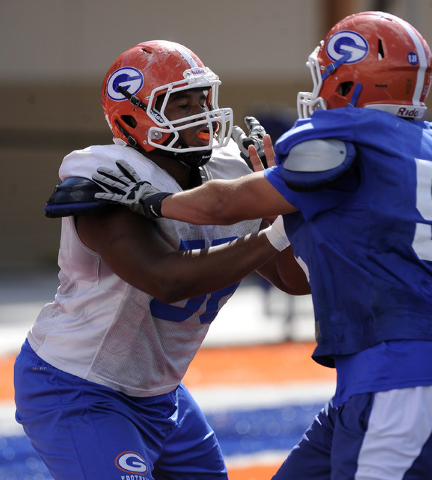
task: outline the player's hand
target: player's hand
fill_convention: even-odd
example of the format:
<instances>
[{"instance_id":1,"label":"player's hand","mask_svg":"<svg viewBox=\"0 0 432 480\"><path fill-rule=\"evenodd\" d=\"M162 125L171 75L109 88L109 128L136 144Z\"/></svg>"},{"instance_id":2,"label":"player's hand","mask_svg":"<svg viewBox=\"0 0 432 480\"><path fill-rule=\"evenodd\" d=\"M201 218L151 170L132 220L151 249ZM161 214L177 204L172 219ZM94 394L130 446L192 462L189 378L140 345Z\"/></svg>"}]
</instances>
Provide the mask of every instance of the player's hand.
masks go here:
<instances>
[{"instance_id":1,"label":"player's hand","mask_svg":"<svg viewBox=\"0 0 432 480\"><path fill-rule=\"evenodd\" d=\"M144 216L150 219L154 219L162 217L161 210L161 201L172 193L162 192L155 188L148 182L142 181L134 169L126 161L120 160L115 163L120 170L116 171L103 167L98 168L96 173L92 175L92 179L110 192L95 193L95 199L120 204L128 207L134 212Z\"/></svg>"},{"instance_id":2,"label":"player's hand","mask_svg":"<svg viewBox=\"0 0 432 480\"><path fill-rule=\"evenodd\" d=\"M262 156L253 144L248 147L248 152L250 160L252 167L255 172L262 171L267 168L277 165L275 163L275 155L272 142L270 135L264 134L262 141L262 146L266 160L266 165L263 164L262 160Z\"/></svg>"},{"instance_id":3,"label":"player's hand","mask_svg":"<svg viewBox=\"0 0 432 480\"><path fill-rule=\"evenodd\" d=\"M250 165L250 161L248 147L251 145L255 146L262 163L267 166L263 142L263 138L266 133L264 128L255 117L247 116L244 120L248 131L247 135L239 126L235 125L233 126L232 137L239 147L242 158Z\"/></svg>"}]
</instances>

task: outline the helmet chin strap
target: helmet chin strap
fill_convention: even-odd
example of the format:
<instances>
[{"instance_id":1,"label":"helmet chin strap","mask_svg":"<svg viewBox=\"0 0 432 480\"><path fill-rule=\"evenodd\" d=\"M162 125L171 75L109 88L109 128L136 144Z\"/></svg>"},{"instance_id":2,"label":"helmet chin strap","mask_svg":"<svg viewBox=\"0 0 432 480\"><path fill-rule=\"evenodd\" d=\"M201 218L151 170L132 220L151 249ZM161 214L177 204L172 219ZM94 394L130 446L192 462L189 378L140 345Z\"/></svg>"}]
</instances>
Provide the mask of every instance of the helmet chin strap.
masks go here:
<instances>
[{"instance_id":1,"label":"helmet chin strap","mask_svg":"<svg viewBox=\"0 0 432 480\"><path fill-rule=\"evenodd\" d=\"M180 162L185 164L189 166L194 166L199 167L205 165L210 159L212 154L212 150L207 150L203 151L197 151L181 153L175 153L174 155Z\"/></svg>"},{"instance_id":2,"label":"helmet chin strap","mask_svg":"<svg viewBox=\"0 0 432 480\"><path fill-rule=\"evenodd\" d=\"M189 166L194 166L199 167L204 165L210 160L212 153L212 149L207 150L187 152L174 153L175 158L181 162ZM181 148L188 148L188 146L181 136L179 138L179 143Z\"/></svg>"},{"instance_id":3,"label":"helmet chin strap","mask_svg":"<svg viewBox=\"0 0 432 480\"><path fill-rule=\"evenodd\" d=\"M159 148L155 150L159 155L174 159L190 167L200 167L206 164L210 160L212 153L211 149L207 150L187 152L175 152L169 151ZM142 154L147 155L147 153L143 149L138 146L133 147L142 153ZM181 146L188 147L188 146L182 139L179 142Z\"/></svg>"},{"instance_id":4,"label":"helmet chin strap","mask_svg":"<svg viewBox=\"0 0 432 480\"><path fill-rule=\"evenodd\" d=\"M359 96L363 87L361 83L359 83L355 86L350 102L346 105L349 107L355 107Z\"/></svg>"}]
</instances>

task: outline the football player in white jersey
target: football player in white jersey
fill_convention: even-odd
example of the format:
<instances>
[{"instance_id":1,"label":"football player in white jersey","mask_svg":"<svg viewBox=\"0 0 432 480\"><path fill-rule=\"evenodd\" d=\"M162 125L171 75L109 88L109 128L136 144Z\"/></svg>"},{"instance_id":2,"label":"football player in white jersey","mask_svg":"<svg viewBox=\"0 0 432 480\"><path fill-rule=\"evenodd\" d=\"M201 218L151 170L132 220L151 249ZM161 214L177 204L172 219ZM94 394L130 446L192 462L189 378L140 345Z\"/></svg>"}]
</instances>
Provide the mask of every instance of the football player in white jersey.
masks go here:
<instances>
[{"instance_id":1,"label":"football player in white jersey","mask_svg":"<svg viewBox=\"0 0 432 480\"><path fill-rule=\"evenodd\" d=\"M228 226L199 226L167 219L149 220L122 206L94 201L94 192L103 190L90 179L98 167L107 174L124 160L133 167L135 175L162 190L181 192L211 180L237 178L251 172L231 139L232 110L218 107L219 78L191 51L182 45L165 41L148 41L127 50L113 63L104 80L101 97L105 115L114 137L114 144L90 147L67 154L60 168L60 182L46 205L47 217L63 217L59 256L60 286L53 302L44 307L30 331L15 366L16 418L22 424L34 447L56 480L103 479L225 479L227 473L217 440L199 408L182 383L182 379L217 313L234 292L242 278L257 269L278 287L292 293L310 293L307 280L295 260L280 222L260 231L262 220L247 220Z\"/></svg>"},{"instance_id":2,"label":"football player in white jersey","mask_svg":"<svg viewBox=\"0 0 432 480\"><path fill-rule=\"evenodd\" d=\"M317 344L313 357L318 363L337 369L337 385L334 397L319 414L276 474L273 480L423 480L432 477L432 123L422 120L432 79L432 56L429 45L418 31L406 21L384 12L363 12L347 17L336 24L308 59L314 87L312 92L300 92L298 96L299 119L291 130L280 137L275 144L277 166L234 180L217 180L192 190L163 197L154 188L143 185L134 207L149 218L156 214L185 221L222 224L269 215L283 214L284 226L297 256L308 270L314 307ZM131 180L120 195L99 194L98 198L128 204L124 197L136 183ZM264 137L267 160L273 155L270 137ZM216 202L220 207L216 213L212 207Z\"/></svg>"}]
</instances>

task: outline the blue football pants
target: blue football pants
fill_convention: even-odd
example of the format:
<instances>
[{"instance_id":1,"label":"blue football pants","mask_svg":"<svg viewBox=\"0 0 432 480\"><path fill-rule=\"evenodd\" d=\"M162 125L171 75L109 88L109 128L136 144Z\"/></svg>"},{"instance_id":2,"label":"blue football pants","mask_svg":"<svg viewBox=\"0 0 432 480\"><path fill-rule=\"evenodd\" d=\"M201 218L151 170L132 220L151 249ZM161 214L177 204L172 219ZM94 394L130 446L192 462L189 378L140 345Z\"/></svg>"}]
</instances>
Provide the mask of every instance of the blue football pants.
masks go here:
<instances>
[{"instance_id":1,"label":"blue football pants","mask_svg":"<svg viewBox=\"0 0 432 480\"><path fill-rule=\"evenodd\" d=\"M285 461L272 479L276 480L424 480L432 478L432 386L421 386L380 392L354 395L340 407L335 409L330 401L318 415L297 446L293 448Z\"/></svg>"},{"instance_id":2,"label":"blue football pants","mask_svg":"<svg viewBox=\"0 0 432 480\"><path fill-rule=\"evenodd\" d=\"M182 383L174 392L152 397L130 397L104 386L90 382L57 369L40 359L26 341L15 363L15 382L16 420L21 423L35 450L40 456L55 480L92 480L96 478L114 480L175 479L194 480L227 479L227 473L220 448L214 433L195 401Z\"/></svg>"}]
</instances>

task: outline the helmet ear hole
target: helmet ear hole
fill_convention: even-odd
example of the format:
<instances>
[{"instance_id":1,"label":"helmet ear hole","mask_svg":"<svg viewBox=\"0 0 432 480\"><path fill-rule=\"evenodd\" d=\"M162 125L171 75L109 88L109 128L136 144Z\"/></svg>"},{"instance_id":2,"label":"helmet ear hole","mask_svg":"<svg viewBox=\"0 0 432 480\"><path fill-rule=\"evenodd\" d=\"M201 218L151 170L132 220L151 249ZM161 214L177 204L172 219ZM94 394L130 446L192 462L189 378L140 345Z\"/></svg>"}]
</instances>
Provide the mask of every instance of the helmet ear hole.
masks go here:
<instances>
[{"instance_id":1,"label":"helmet ear hole","mask_svg":"<svg viewBox=\"0 0 432 480\"><path fill-rule=\"evenodd\" d=\"M137 126L137 122L133 116L127 115L122 115L121 118L126 124L132 128L134 128Z\"/></svg>"},{"instance_id":2,"label":"helmet ear hole","mask_svg":"<svg viewBox=\"0 0 432 480\"><path fill-rule=\"evenodd\" d=\"M378 44L378 60L380 61L385 58L384 51L382 41L383 40L379 39Z\"/></svg>"},{"instance_id":3,"label":"helmet ear hole","mask_svg":"<svg viewBox=\"0 0 432 480\"><path fill-rule=\"evenodd\" d=\"M338 89L338 93L343 96L346 97L351 90L354 84L352 81L348 81L340 84Z\"/></svg>"}]
</instances>

